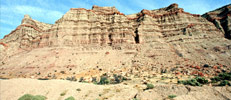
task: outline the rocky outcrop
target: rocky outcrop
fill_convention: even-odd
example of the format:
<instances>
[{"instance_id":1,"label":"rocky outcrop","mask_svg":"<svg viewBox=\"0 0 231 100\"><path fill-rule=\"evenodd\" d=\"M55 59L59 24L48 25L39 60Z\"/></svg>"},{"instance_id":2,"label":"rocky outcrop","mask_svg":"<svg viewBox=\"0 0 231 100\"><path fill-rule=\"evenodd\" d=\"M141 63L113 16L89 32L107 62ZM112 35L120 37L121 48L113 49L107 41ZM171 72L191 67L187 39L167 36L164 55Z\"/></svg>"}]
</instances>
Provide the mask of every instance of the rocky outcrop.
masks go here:
<instances>
[{"instance_id":1,"label":"rocky outcrop","mask_svg":"<svg viewBox=\"0 0 231 100\"><path fill-rule=\"evenodd\" d=\"M82 8L72 8L58 20L53 24L48 24L36 21L28 15L25 15L21 24L17 28L0 40L0 77L28 77L32 76L37 77L64 78L67 76L75 76L79 78L88 76L90 78L106 72L117 73L128 76L137 76L144 77L158 73L167 72L174 74L181 74L188 75L192 74L209 75L216 75L218 72L230 70L231 62L231 44L230 40L226 39L222 30L217 28L214 24L210 22L200 15L192 14L185 12L183 8L179 8L177 4L172 4L167 7L154 10L148 10L144 9L136 14L126 15L120 12L114 7L105 7L93 6L90 10ZM200 68L205 64L209 64L212 66L221 66L217 69L209 68ZM197 66L199 67L193 68L189 66Z\"/></svg>"},{"instance_id":2,"label":"rocky outcrop","mask_svg":"<svg viewBox=\"0 0 231 100\"><path fill-rule=\"evenodd\" d=\"M169 39L167 42L178 40L180 38L174 38L180 35L187 35L191 36L194 35L199 38L203 38L203 36L214 37L221 36L221 31L215 28L211 23L207 21L199 15L192 14L185 12L182 8L178 8L178 4L172 4L170 6L156 10L143 10L139 13L127 16L120 12L114 7L103 7L93 6L91 10L89 10L82 8L71 8L63 17L56 21L54 25L47 24L39 22L35 20L31 19L29 15L25 15L23 19L21 24L17 28L4 38L4 43L8 43L12 41L20 43L18 48L32 48L48 46L73 46L85 44L105 45L120 44L148 43L155 41L159 41L163 38Z\"/></svg>"},{"instance_id":3,"label":"rocky outcrop","mask_svg":"<svg viewBox=\"0 0 231 100\"><path fill-rule=\"evenodd\" d=\"M170 42L177 41L184 38L185 37L179 37L180 35L187 36L186 40L192 37L188 37L194 35L193 37L202 38L205 36L212 38L217 36L222 37L221 33L222 32L217 29L211 23L207 21L199 15L192 14L185 12L182 8L178 8L178 4L173 4L169 6L168 7L156 10L143 10L139 13L135 15L137 16L129 19L135 20L134 24L135 23L137 27L135 32L137 32L139 36L141 42L145 42L146 43L155 41L161 38L164 38L168 40L165 42ZM210 34L207 33L212 33Z\"/></svg>"},{"instance_id":4,"label":"rocky outcrop","mask_svg":"<svg viewBox=\"0 0 231 100\"><path fill-rule=\"evenodd\" d=\"M231 39L231 23L230 25L231 21L231 4L227 5L223 7L217 9L206 13L202 15L205 18L214 24L217 28L223 32L226 38Z\"/></svg>"}]
</instances>

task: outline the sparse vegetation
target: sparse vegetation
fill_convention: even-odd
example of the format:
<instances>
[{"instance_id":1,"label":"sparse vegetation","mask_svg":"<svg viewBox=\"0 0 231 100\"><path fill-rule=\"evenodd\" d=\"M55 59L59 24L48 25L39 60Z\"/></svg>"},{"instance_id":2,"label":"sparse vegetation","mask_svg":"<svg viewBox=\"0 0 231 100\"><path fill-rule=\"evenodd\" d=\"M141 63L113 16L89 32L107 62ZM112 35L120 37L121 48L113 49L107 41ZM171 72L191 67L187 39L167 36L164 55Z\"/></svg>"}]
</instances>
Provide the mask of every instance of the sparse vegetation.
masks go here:
<instances>
[{"instance_id":1,"label":"sparse vegetation","mask_svg":"<svg viewBox=\"0 0 231 100\"><path fill-rule=\"evenodd\" d=\"M227 80L231 81L231 72L229 73L222 73L217 76L219 76L221 80Z\"/></svg>"},{"instance_id":2,"label":"sparse vegetation","mask_svg":"<svg viewBox=\"0 0 231 100\"><path fill-rule=\"evenodd\" d=\"M74 100L76 99L72 96L69 97L64 100Z\"/></svg>"},{"instance_id":3,"label":"sparse vegetation","mask_svg":"<svg viewBox=\"0 0 231 100\"><path fill-rule=\"evenodd\" d=\"M231 72L227 73L227 72L223 73L220 73L219 75L212 78L211 77L211 81L210 83L215 83L215 85L224 86L226 85L231 86L231 81L230 83L231 79ZM196 77L196 78L188 80L178 81L179 84L181 84L195 86L203 86L201 85L205 84L209 83L207 79L206 79L203 77Z\"/></svg>"},{"instance_id":4,"label":"sparse vegetation","mask_svg":"<svg viewBox=\"0 0 231 100\"><path fill-rule=\"evenodd\" d=\"M231 83L230 82L226 80L222 80L219 84L219 86L227 86L225 85L231 86Z\"/></svg>"},{"instance_id":5,"label":"sparse vegetation","mask_svg":"<svg viewBox=\"0 0 231 100\"><path fill-rule=\"evenodd\" d=\"M101 85L108 84L110 83L110 81L107 76L101 76L100 81L97 83Z\"/></svg>"},{"instance_id":6,"label":"sparse vegetation","mask_svg":"<svg viewBox=\"0 0 231 100\"><path fill-rule=\"evenodd\" d=\"M212 78L211 77L211 82L214 83L219 82L221 80L220 77L216 76Z\"/></svg>"},{"instance_id":7,"label":"sparse vegetation","mask_svg":"<svg viewBox=\"0 0 231 100\"><path fill-rule=\"evenodd\" d=\"M94 81L93 83L97 83L98 85L111 84L117 84L123 82L125 80L127 80L127 78L122 76L122 75L113 74L114 79L113 77L111 80L107 74L104 74L100 77L100 81L98 82Z\"/></svg>"},{"instance_id":8,"label":"sparse vegetation","mask_svg":"<svg viewBox=\"0 0 231 100\"><path fill-rule=\"evenodd\" d=\"M75 81L77 81L76 77L74 76L70 77L67 77L66 80Z\"/></svg>"},{"instance_id":9,"label":"sparse vegetation","mask_svg":"<svg viewBox=\"0 0 231 100\"><path fill-rule=\"evenodd\" d=\"M214 83L218 83L219 81L219 84L217 85L222 86L228 85L231 86L231 82L228 81L231 81L231 72L227 73L227 72L223 73L220 73L219 75L212 78L211 77L211 82Z\"/></svg>"},{"instance_id":10,"label":"sparse vegetation","mask_svg":"<svg viewBox=\"0 0 231 100\"><path fill-rule=\"evenodd\" d=\"M169 95L168 98L170 99L172 99L178 96L175 95Z\"/></svg>"},{"instance_id":11,"label":"sparse vegetation","mask_svg":"<svg viewBox=\"0 0 231 100\"><path fill-rule=\"evenodd\" d=\"M114 74L113 77L114 77L114 81L112 81L113 84L117 84L123 82L125 80L127 80L127 78L126 78L121 75Z\"/></svg>"},{"instance_id":12,"label":"sparse vegetation","mask_svg":"<svg viewBox=\"0 0 231 100\"><path fill-rule=\"evenodd\" d=\"M34 96L30 94L26 94L24 95L17 100L46 100L47 98L45 96L39 95Z\"/></svg>"},{"instance_id":13,"label":"sparse vegetation","mask_svg":"<svg viewBox=\"0 0 231 100\"><path fill-rule=\"evenodd\" d=\"M195 86L202 86L203 84L207 84L208 83L208 79L207 81L204 77L196 77L196 78L188 80L178 81L178 84L181 84Z\"/></svg>"},{"instance_id":14,"label":"sparse vegetation","mask_svg":"<svg viewBox=\"0 0 231 100\"><path fill-rule=\"evenodd\" d=\"M207 84L208 83L208 79L207 81L204 77L197 77L195 78L197 81L198 82L201 84Z\"/></svg>"},{"instance_id":15,"label":"sparse vegetation","mask_svg":"<svg viewBox=\"0 0 231 100\"><path fill-rule=\"evenodd\" d=\"M150 83L146 84L146 87L147 85L146 90L151 89L155 88L154 87L154 85Z\"/></svg>"}]
</instances>

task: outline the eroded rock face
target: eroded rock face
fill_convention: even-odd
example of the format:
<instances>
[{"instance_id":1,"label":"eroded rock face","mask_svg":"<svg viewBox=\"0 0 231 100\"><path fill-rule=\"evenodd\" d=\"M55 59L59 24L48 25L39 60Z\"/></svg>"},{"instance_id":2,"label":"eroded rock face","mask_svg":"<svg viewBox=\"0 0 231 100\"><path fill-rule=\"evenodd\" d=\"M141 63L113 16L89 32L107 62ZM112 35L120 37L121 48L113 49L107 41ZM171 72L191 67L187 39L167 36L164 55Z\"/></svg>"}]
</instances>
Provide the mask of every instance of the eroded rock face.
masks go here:
<instances>
[{"instance_id":1,"label":"eroded rock face","mask_svg":"<svg viewBox=\"0 0 231 100\"><path fill-rule=\"evenodd\" d=\"M202 16L211 22L214 23L215 26L220 30L225 33L225 37L229 39L231 39L231 23L230 25L231 21L231 4L227 5L223 7L217 9L213 11L208 12L203 15Z\"/></svg>"},{"instance_id":2,"label":"eroded rock face","mask_svg":"<svg viewBox=\"0 0 231 100\"><path fill-rule=\"evenodd\" d=\"M25 15L23 19L21 24L17 28L4 38L4 43L8 43L14 41L20 43L19 48L34 48L48 46L72 46L88 44L102 45L123 44L146 43L157 41L164 41L163 38L168 40L164 42L178 41L179 38L176 36L183 35L193 36L198 38L209 37L222 37L222 33L211 23L207 21L199 15L196 15L185 12L182 8L178 8L178 4L172 4L170 6L156 10L144 10L132 16L121 13L114 7L103 7L93 6L91 10L89 10L82 8L72 8L61 18L53 25L42 23L32 19L29 15Z\"/></svg>"},{"instance_id":3,"label":"eroded rock face","mask_svg":"<svg viewBox=\"0 0 231 100\"><path fill-rule=\"evenodd\" d=\"M58 74L59 71L65 71L67 75L72 75L80 77L88 75L91 77L100 73L110 72L112 73L116 72L125 75L135 75L139 76L152 75L156 73L161 73L162 71L169 72L172 70L173 73L190 74L197 70L196 72L214 75L221 70L229 70L231 65L231 48L230 50L231 42L225 38L222 30L218 29L215 25L199 15L191 14L185 11L176 4L173 4L167 7L154 10L143 10L137 14L125 15L117 10L115 7L105 7L93 6L90 10L82 8L72 8L52 25L43 23L32 19L29 15L25 15L20 25L8 35L5 36L0 42L1 53L0 62L1 71L0 76L23 77L29 77L33 75L36 77L43 76L59 75L60 77L64 77L66 75ZM226 65L226 68L213 70L201 68L199 69L192 68L189 66L201 66L204 64L209 64L219 66Z\"/></svg>"}]
</instances>

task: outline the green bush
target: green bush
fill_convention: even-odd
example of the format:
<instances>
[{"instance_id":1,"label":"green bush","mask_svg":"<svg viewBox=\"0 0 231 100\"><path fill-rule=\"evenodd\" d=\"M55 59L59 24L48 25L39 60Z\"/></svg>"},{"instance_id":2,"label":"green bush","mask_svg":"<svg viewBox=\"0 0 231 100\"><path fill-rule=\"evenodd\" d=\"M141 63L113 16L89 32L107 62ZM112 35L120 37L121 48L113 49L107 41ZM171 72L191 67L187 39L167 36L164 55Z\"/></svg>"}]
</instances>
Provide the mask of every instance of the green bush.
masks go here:
<instances>
[{"instance_id":1,"label":"green bush","mask_svg":"<svg viewBox=\"0 0 231 100\"><path fill-rule=\"evenodd\" d=\"M101 76L100 80L98 84L102 85L105 84L109 84L110 82L110 81L107 76Z\"/></svg>"},{"instance_id":2,"label":"green bush","mask_svg":"<svg viewBox=\"0 0 231 100\"><path fill-rule=\"evenodd\" d=\"M176 97L176 95L169 95L168 98L172 99Z\"/></svg>"},{"instance_id":3,"label":"green bush","mask_svg":"<svg viewBox=\"0 0 231 100\"><path fill-rule=\"evenodd\" d=\"M217 76L219 76L221 80L231 80L231 72L229 73L222 73Z\"/></svg>"},{"instance_id":4,"label":"green bush","mask_svg":"<svg viewBox=\"0 0 231 100\"><path fill-rule=\"evenodd\" d=\"M154 87L154 85L149 83L150 84L146 84L147 88L145 89L153 89Z\"/></svg>"},{"instance_id":5,"label":"green bush","mask_svg":"<svg viewBox=\"0 0 231 100\"><path fill-rule=\"evenodd\" d=\"M220 73L219 75L212 78L211 77L211 82L214 83L220 82L219 85L219 86L223 86L227 85L231 86L230 85L229 81L231 81L231 72L227 73L227 72L223 73Z\"/></svg>"},{"instance_id":6,"label":"green bush","mask_svg":"<svg viewBox=\"0 0 231 100\"><path fill-rule=\"evenodd\" d=\"M122 82L123 80L122 81L122 77L123 76L119 75L114 74L113 77L114 75L115 83L114 81L115 84L118 83Z\"/></svg>"},{"instance_id":7,"label":"green bush","mask_svg":"<svg viewBox=\"0 0 231 100\"><path fill-rule=\"evenodd\" d=\"M127 78L121 75L114 74L113 77L114 77L114 81L111 81L111 83L116 84L120 83L126 80L127 80Z\"/></svg>"},{"instance_id":8,"label":"green bush","mask_svg":"<svg viewBox=\"0 0 231 100\"><path fill-rule=\"evenodd\" d=\"M228 81L231 81L231 72L228 73L226 72L222 73L219 74L219 75L212 78L209 79L211 79L211 83L215 83L219 82L219 86L223 86L227 85L231 86L231 83ZM200 86L204 84L207 84L208 82L209 81L202 77L196 77L196 78L188 80L178 81L179 84L189 85L196 86Z\"/></svg>"},{"instance_id":9,"label":"green bush","mask_svg":"<svg viewBox=\"0 0 231 100\"><path fill-rule=\"evenodd\" d=\"M212 83L217 83L215 82L221 81L221 78L217 76L216 76L212 78L211 79Z\"/></svg>"},{"instance_id":10,"label":"green bush","mask_svg":"<svg viewBox=\"0 0 231 100\"><path fill-rule=\"evenodd\" d=\"M46 100L46 97L41 95L38 95L34 96L30 94L26 94L24 95L17 100Z\"/></svg>"},{"instance_id":11,"label":"green bush","mask_svg":"<svg viewBox=\"0 0 231 100\"><path fill-rule=\"evenodd\" d=\"M69 97L64 100L74 100L76 99L72 96Z\"/></svg>"},{"instance_id":12,"label":"green bush","mask_svg":"<svg viewBox=\"0 0 231 100\"><path fill-rule=\"evenodd\" d=\"M181 84L195 86L202 86L203 84L207 84L208 82L209 81L202 77L196 77L196 78L188 80L178 81L178 84Z\"/></svg>"},{"instance_id":13,"label":"green bush","mask_svg":"<svg viewBox=\"0 0 231 100\"><path fill-rule=\"evenodd\" d=\"M197 77L195 78L197 81L198 82L201 84L207 84L208 83L208 79L207 81L204 77Z\"/></svg>"},{"instance_id":14,"label":"green bush","mask_svg":"<svg viewBox=\"0 0 231 100\"><path fill-rule=\"evenodd\" d=\"M231 86L231 83L230 82L226 80L222 80L219 85L220 86L227 86L225 85Z\"/></svg>"}]
</instances>

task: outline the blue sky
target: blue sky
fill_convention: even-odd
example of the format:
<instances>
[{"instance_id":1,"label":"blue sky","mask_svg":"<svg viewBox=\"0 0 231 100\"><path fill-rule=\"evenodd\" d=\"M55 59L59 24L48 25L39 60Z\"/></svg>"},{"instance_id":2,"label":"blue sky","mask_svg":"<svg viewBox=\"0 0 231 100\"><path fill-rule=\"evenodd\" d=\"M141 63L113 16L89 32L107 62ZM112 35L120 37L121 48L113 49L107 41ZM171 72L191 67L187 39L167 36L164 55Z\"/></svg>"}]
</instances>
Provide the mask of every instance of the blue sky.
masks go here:
<instances>
[{"instance_id":1,"label":"blue sky","mask_svg":"<svg viewBox=\"0 0 231 100\"><path fill-rule=\"evenodd\" d=\"M21 21L25 14L29 14L33 19L43 22L52 24L57 20L71 8L82 8L91 9L93 5L104 6L114 6L121 12L127 14L131 14L136 13L142 10L143 9L149 9L147 10L157 9L163 7L165 7L173 3L175 3L179 4L179 7L184 8L185 11L188 12L195 14L202 14L204 13L215 9L231 3L229 0L0 0L0 39L4 37L4 35L8 34L13 30L19 25L20 25Z\"/></svg>"}]
</instances>

